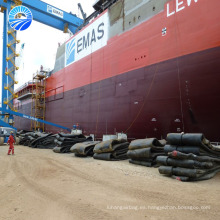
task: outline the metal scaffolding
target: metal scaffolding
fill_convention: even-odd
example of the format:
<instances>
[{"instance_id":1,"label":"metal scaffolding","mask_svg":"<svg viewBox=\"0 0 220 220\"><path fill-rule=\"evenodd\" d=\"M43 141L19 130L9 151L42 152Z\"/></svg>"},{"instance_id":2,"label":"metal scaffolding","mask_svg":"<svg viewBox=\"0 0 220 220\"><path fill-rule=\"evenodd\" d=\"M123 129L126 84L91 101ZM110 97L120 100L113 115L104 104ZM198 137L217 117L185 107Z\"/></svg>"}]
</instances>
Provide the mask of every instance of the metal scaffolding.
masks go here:
<instances>
[{"instance_id":1,"label":"metal scaffolding","mask_svg":"<svg viewBox=\"0 0 220 220\"><path fill-rule=\"evenodd\" d=\"M32 94L31 116L38 119L45 120L45 97L46 81L46 77L47 71L44 71L42 68L41 71L33 75ZM45 128L44 127L44 123L40 123L39 121L33 120L35 121L31 121L31 130L39 130L43 132L44 132Z\"/></svg>"}]
</instances>

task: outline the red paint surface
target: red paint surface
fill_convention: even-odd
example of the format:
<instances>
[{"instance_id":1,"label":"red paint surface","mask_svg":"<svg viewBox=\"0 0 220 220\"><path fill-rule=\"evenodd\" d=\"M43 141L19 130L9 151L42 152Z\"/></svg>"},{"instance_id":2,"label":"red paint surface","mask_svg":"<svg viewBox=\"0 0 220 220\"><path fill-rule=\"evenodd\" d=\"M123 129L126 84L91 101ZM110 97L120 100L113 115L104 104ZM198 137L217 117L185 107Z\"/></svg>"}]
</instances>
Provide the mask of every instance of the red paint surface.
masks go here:
<instances>
[{"instance_id":1,"label":"red paint surface","mask_svg":"<svg viewBox=\"0 0 220 220\"><path fill-rule=\"evenodd\" d=\"M199 1L196 3L192 0L191 7L186 6L186 0L184 3L185 9L167 18L167 11L166 4L164 10L149 20L126 32L109 40L107 46L59 71L47 79L47 91L64 85L64 91L70 90L99 81L111 77L139 68L170 59L192 53L216 47L220 45L220 21L220 15L219 11L220 5L220 0L214 0L211 2L208 0ZM167 35L162 37L162 30L165 26L167 29ZM176 1L170 1L170 10L172 9L172 5ZM47 96L54 95L50 92L47 92Z\"/></svg>"},{"instance_id":2,"label":"red paint surface","mask_svg":"<svg viewBox=\"0 0 220 220\"><path fill-rule=\"evenodd\" d=\"M166 7L164 11L133 29L125 33L110 39L107 46L96 52L52 75L47 81L47 89L46 120L71 128L74 124L79 123L86 135L93 134L98 138L107 133L111 134L122 131L127 133L129 138L141 138L150 137L165 138L168 132L201 132L212 141L220 141L219 129L220 119L219 113L220 105L220 89L219 85L220 79L220 39L220 15L219 11L220 1L199 0L197 4L193 2L191 6L167 18ZM27 114L31 109L29 105L24 105L22 111ZM57 128L46 126L47 131L58 132ZM22 129L27 121L23 119L18 122ZM168 34L162 38L162 30L166 26Z\"/></svg>"},{"instance_id":3,"label":"red paint surface","mask_svg":"<svg viewBox=\"0 0 220 220\"><path fill-rule=\"evenodd\" d=\"M101 138L103 134L112 134L123 131L127 133L129 138L144 138L149 137L166 138L167 133L181 132L200 133L204 133L207 138L212 141L220 141L219 129L220 119L219 115L220 103L220 94L219 90L220 74L220 49L219 47L173 59L135 70L88 85L48 97L46 104L46 120L52 122L71 128L74 124L79 123L85 135L94 134L96 138ZM15 118L15 122L18 129L30 129L30 120ZM25 104L18 110L30 116L31 104ZM57 132L61 130L54 127L46 126L48 132Z\"/></svg>"}]
</instances>

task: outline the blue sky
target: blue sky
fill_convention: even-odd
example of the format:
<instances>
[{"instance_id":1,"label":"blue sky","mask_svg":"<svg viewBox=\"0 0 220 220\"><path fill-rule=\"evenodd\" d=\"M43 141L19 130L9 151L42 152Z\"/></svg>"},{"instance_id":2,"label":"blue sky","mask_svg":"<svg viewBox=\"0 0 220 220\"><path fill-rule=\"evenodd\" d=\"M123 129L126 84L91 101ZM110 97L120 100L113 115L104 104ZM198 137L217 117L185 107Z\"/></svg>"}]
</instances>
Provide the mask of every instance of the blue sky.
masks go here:
<instances>
[{"instance_id":1,"label":"blue sky","mask_svg":"<svg viewBox=\"0 0 220 220\"><path fill-rule=\"evenodd\" d=\"M33 21L30 27L26 30L18 33L18 38L21 42L17 47L17 52L19 52L21 43L25 43L25 46L20 64L20 68L16 77L19 83L16 87L17 88L26 82L32 79L34 73L40 69L41 64L46 68L53 69L55 60L56 52L58 45L58 43L62 43L69 38L69 34L65 34L61 31L55 29L34 21ZM94 11L92 7L94 1L84 0L77 1L73 0L44 0L44 2L63 10L67 12L71 12L81 18L81 14L77 5L80 1L84 11L89 15ZM2 39L3 19L3 15L4 14L0 13L0 35ZM2 44L0 44L0 74L2 71ZM0 81L0 94L1 92L1 87L2 83Z\"/></svg>"}]
</instances>

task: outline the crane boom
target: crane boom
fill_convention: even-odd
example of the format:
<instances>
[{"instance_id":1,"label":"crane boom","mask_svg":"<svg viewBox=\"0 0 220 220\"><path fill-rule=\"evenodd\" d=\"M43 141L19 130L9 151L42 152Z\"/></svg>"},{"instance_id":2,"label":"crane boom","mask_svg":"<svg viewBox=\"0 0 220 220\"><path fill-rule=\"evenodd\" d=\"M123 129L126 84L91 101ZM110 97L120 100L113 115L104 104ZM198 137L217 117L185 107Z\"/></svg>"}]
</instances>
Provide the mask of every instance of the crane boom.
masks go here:
<instances>
[{"instance_id":1,"label":"crane boom","mask_svg":"<svg viewBox=\"0 0 220 220\"><path fill-rule=\"evenodd\" d=\"M13 115L24 118L35 121L53 126L63 129L67 130L67 131L71 132L71 129L57 124L50 122L40 119L27 115L7 109L6 109L0 107L0 112L1 110L2 114L8 113L7 114ZM7 126L9 125L5 122L1 120L0 121L0 126L8 127L12 127L12 128L17 129L15 128L11 126Z\"/></svg>"},{"instance_id":2,"label":"crane boom","mask_svg":"<svg viewBox=\"0 0 220 220\"><path fill-rule=\"evenodd\" d=\"M86 18L86 13L84 13L83 9L80 3L78 3L78 8L80 9L82 16L85 21Z\"/></svg>"}]
</instances>

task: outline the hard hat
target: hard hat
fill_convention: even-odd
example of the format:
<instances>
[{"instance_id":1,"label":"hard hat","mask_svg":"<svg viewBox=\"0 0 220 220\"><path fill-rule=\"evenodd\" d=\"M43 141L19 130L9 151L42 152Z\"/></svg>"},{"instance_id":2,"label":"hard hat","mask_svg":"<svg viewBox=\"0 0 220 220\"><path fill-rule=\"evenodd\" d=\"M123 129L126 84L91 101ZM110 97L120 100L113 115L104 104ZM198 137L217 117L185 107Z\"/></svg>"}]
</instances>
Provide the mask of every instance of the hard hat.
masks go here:
<instances>
[{"instance_id":1,"label":"hard hat","mask_svg":"<svg viewBox=\"0 0 220 220\"><path fill-rule=\"evenodd\" d=\"M9 132L12 134L13 134L13 131Z\"/></svg>"}]
</instances>

